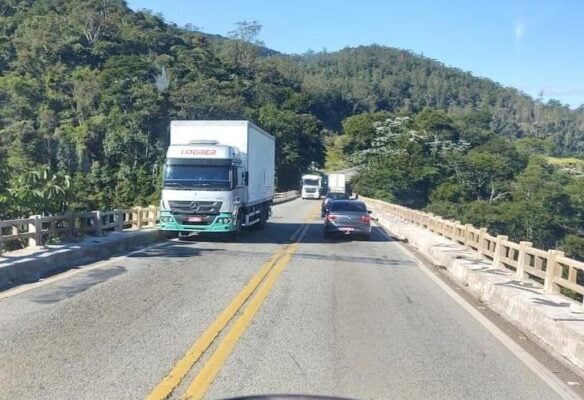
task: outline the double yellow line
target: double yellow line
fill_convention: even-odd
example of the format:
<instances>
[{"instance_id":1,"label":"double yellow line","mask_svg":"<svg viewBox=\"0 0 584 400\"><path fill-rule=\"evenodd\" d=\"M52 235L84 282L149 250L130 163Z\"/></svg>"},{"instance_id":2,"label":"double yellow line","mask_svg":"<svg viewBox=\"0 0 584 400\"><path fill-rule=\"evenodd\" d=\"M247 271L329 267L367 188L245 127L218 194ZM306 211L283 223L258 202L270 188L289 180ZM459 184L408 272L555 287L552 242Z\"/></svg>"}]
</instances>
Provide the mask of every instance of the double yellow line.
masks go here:
<instances>
[{"instance_id":1,"label":"double yellow line","mask_svg":"<svg viewBox=\"0 0 584 400\"><path fill-rule=\"evenodd\" d=\"M288 264L309 226L304 223L291 237L292 244L284 246L274 253L270 260L264 264L229 305L197 340L163 380L157 385L147 397L148 400L162 400L168 398L221 332L240 310L257 288L256 293L229 331L189 386L184 395L183 399L201 399L206 392L238 341L247 328L278 279ZM315 217L315 212L311 212L305 222L309 221Z\"/></svg>"}]
</instances>

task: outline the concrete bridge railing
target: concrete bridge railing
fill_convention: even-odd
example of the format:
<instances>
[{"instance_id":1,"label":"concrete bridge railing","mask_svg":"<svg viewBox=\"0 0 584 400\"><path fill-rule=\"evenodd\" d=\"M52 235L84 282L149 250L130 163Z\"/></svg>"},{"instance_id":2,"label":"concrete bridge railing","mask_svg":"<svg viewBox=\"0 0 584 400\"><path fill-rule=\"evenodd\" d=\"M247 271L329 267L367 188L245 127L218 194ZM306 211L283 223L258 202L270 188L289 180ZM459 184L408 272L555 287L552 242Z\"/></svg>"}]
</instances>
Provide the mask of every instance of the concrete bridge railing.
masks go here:
<instances>
[{"instance_id":1,"label":"concrete bridge railing","mask_svg":"<svg viewBox=\"0 0 584 400\"><path fill-rule=\"evenodd\" d=\"M88 235L101 236L104 232L111 231L137 230L147 227L155 227L158 214L158 207L151 206L149 207L137 207L126 209L119 209L108 211L72 212L55 216L43 216L35 215L28 218L0 221L0 252L12 244L19 243L21 247L37 247L53 241L62 241L73 240Z\"/></svg>"},{"instance_id":2,"label":"concrete bridge railing","mask_svg":"<svg viewBox=\"0 0 584 400\"><path fill-rule=\"evenodd\" d=\"M69 241L89 235L100 236L106 232L111 231L139 230L143 228L152 228L156 226L159 210L155 205L147 207L137 207L104 211L73 212L55 216L43 216L35 215L22 219L0 221L0 252L10 249L42 246L51 242ZM299 191L287 191L289 192L276 193L274 197L274 204L285 202L299 197Z\"/></svg>"},{"instance_id":3,"label":"concrete bridge railing","mask_svg":"<svg viewBox=\"0 0 584 400\"><path fill-rule=\"evenodd\" d=\"M285 192L275 193L274 198L274 204L277 204L292 200L297 198L301 196L300 195L299 191L289 191Z\"/></svg>"},{"instance_id":4,"label":"concrete bridge railing","mask_svg":"<svg viewBox=\"0 0 584 400\"><path fill-rule=\"evenodd\" d=\"M488 233L487 228L477 228L469 224L462 224L458 221L451 221L435 215L378 200L365 198L369 202L374 203L378 208L407 222L424 228L476 251L482 256L489 259L498 267L514 271L516 277L520 279L524 278L536 281L543 285L545 291L549 293L558 293L581 301L584 296L584 263L565 256L564 252L553 249L545 251L534 247L531 242L523 241L517 243L509 240L508 236L500 235L494 236Z\"/></svg>"}]
</instances>

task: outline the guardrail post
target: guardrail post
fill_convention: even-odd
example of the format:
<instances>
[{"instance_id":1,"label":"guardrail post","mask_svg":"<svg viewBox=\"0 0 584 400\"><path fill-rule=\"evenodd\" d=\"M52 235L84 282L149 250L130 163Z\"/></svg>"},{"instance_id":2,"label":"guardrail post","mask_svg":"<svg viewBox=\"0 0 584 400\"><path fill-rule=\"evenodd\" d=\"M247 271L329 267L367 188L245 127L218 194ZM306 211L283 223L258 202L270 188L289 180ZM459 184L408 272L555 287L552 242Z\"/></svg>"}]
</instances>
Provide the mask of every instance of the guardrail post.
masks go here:
<instances>
[{"instance_id":1,"label":"guardrail post","mask_svg":"<svg viewBox=\"0 0 584 400\"><path fill-rule=\"evenodd\" d=\"M435 215L433 215L432 218L432 231L435 233L440 234L440 225L441 227L440 221L440 217Z\"/></svg>"},{"instance_id":2,"label":"guardrail post","mask_svg":"<svg viewBox=\"0 0 584 400\"><path fill-rule=\"evenodd\" d=\"M427 222L427 227L432 233L434 230L434 214L432 213L428 213L427 216L428 217Z\"/></svg>"},{"instance_id":3,"label":"guardrail post","mask_svg":"<svg viewBox=\"0 0 584 400\"><path fill-rule=\"evenodd\" d=\"M142 228L142 208L140 207L135 207L134 210L136 214L135 225L136 229L139 230Z\"/></svg>"},{"instance_id":4,"label":"guardrail post","mask_svg":"<svg viewBox=\"0 0 584 400\"><path fill-rule=\"evenodd\" d=\"M93 218L96 224L95 227L95 232L96 236L102 236L102 226L103 228L102 222L102 218L101 211L94 211L93 214Z\"/></svg>"},{"instance_id":5,"label":"guardrail post","mask_svg":"<svg viewBox=\"0 0 584 400\"><path fill-rule=\"evenodd\" d=\"M521 279L525 277L525 267L527 260L527 249L532 246L532 242L524 241L520 241L519 246L518 263L517 261L516 277Z\"/></svg>"},{"instance_id":6,"label":"guardrail post","mask_svg":"<svg viewBox=\"0 0 584 400\"><path fill-rule=\"evenodd\" d=\"M155 206L150 205L148 208L148 226L151 227L152 227L156 225L157 213L157 207Z\"/></svg>"},{"instance_id":7,"label":"guardrail post","mask_svg":"<svg viewBox=\"0 0 584 400\"><path fill-rule=\"evenodd\" d=\"M75 234L75 217L73 213L69 211L65 214L66 219L67 229L67 236L68 240L72 240L74 238Z\"/></svg>"},{"instance_id":8,"label":"guardrail post","mask_svg":"<svg viewBox=\"0 0 584 400\"><path fill-rule=\"evenodd\" d=\"M471 232L472 225L470 224L465 224L464 229L464 245L467 246L468 246L469 241L469 237Z\"/></svg>"},{"instance_id":9,"label":"guardrail post","mask_svg":"<svg viewBox=\"0 0 584 400\"><path fill-rule=\"evenodd\" d=\"M455 220L453 225L451 235L452 233L452 238L456 241L460 240L459 239L459 230L461 226L461 225L460 221L456 220Z\"/></svg>"},{"instance_id":10,"label":"guardrail post","mask_svg":"<svg viewBox=\"0 0 584 400\"><path fill-rule=\"evenodd\" d=\"M434 216L436 223L436 233L437 233L442 236L445 236L444 231L444 222L443 224L444 219L440 216L436 216L435 218Z\"/></svg>"},{"instance_id":11,"label":"guardrail post","mask_svg":"<svg viewBox=\"0 0 584 400\"><path fill-rule=\"evenodd\" d=\"M564 257L564 251L552 250L548 250L548 254L546 263L546 267L544 285L544 291L550 293L560 293L560 287L554 283L554 278L556 274L556 261L557 257Z\"/></svg>"},{"instance_id":12,"label":"guardrail post","mask_svg":"<svg viewBox=\"0 0 584 400\"><path fill-rule=\"evenodd\" d=\"M124 224L123 217L123 210L121 209L114 209L114 222L115 226L114 228L116 232L120 232L123 231L123 222Z\"/></svg>"},{"instance_id":13,"label":"guardrail post","mask_svg":"<svg viewBox=\"0 0 584 400\"><path fill-rule=\"evenodd\" d=\"M479 255L483 256L485 252L484 243L484 239L485 235L487 232L487 228L480 228L479 231L479 242L477 248Z\"/></svg>"},{"instance_id":14,"label":"guardrail post","mask_svg":"<svg viewBox=\"0 0 584 400\"><path fill-rule=\"evenodd\" d=\"M493 264L498 268L504 268L504 267L501 263L501 255L503 248L502 242L508 240L508 236L502 235L497 235L495 245L493 260Z\"/></svg>"},{"instance_id":15,"label":"guardrail post","mask_svg":"<svg viewBox=\"0 0 584 400\"><path fill-rule=\"evenodd\" d=\"M33 220L28 224L28 233L34 233L34 235L28 239L28 246L31 247L43 246L42 239L42 223L41 216L37 215L33 215L33 216L28 217Z\"/></svg>"}]
</instances>

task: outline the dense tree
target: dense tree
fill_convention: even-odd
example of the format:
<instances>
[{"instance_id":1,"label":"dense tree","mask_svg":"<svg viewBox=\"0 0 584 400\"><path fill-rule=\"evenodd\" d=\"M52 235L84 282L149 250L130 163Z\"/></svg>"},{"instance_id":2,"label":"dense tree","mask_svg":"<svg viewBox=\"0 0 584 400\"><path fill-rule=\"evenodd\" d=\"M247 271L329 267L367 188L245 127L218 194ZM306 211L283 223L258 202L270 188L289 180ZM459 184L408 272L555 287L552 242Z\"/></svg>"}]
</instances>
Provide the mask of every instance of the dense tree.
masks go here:
<instances>
[{"instance_id":1,"label":"dense tree","mask_svg":"<svg viewBox=\"0 0 584 400\"><path fill-rule=\"evenodd\" d=\"M17 215L22 215L32 210L36 210L36 213L42 215L49 215L64 212L67 208L69 199L71 194L70 189L70 180L69 176L61 174L52 174L47 166L38 170L33 170L20 175L16 178L8 191L9 194L15 201L9 205L13 208L12 212Z\"/></svg>"},{"instance_id":2,"label":"dense tree","mask_svg":"<svg viewBox=\"0 0 584 400\"><path fill-rule=\"evenodd\" d=\"M372 142L376 136L376 132L375 123L378 122L384 121L391 117L390 113L383 111L378 112L358 114L347 118L342 122L342 129L344 134L347 135L347 142L344 149L345 153L351 153L359 150L363 150L371 147Z\"/></svg>"},{"instance_id":3,"label":"dense tree","mask_svg":"<svg viewBox=\"0 0 584 400\"><path fill-rule=\"evenodd\" d=\"M375 123L377 133L371 148L360 152L357 156L357 162L362 165L362 170L357 179L356 187L362 194L374 194L389 199L395 199L406 206L421 207L425 205L432 189L440 183L444 168L449 168L443 160L448 155L458 153L465 145L449 139L440 139L439 134L431 131L421 131L413 129L414 122L409 118L398 117Z\"/></svg>"},{"instance_id":4,"label":"dense tree","mask_svg":"<svg viewBox=\"0 0 584 400\"><path fill-rule=\"evenodd\" d=\"M483 119L460 115L450 119L440 111L426 110L411 117L399 117L372 124L376 132L370 148L356 153L355 158L361 166L356 182L356 189L363 194L385 199L411 207L422 208L439 215L488 228L494 234L506 234L514 241L527 240L542 248L562 248L572 256L584 259L584 218L584 188L581 177L550 164L545 156L548 142L538 139L512 142L489 131ZM469 144L457 133L461 126L481 133L481 139ZM528 157L527 148L541 153Z\"/></svg>"},{"instance_id":5,"label":"dense tree","mask_svg":"<svg viewBox=\"0 0 584 400\"><path fill-rule=\"evenodd\" d=\"M297 65L262 47L258 37L262 26L256 22L240 22L228 39L206 35L191 29L180 29L168 24L158 15L146 10L132 12L122 0L23 1L12 0L0 7L0 72L0 199L3 217L16 217L41 212L57 212L66 207L73 209L96 209L156 203L160 188L160 174L168 139L168 127L171 119L254 119L278 138L278 184L280 188L296 187L300 173L312 162L324 164L322 125L303 105L290 99L302 97L301 79ZM44 194L38 186L45 184L54 189ZM58 192L65 196L57 202ZM44 198L47 207L39 207Z\"/></svg>"},{"instance_id":6,"label":"dense tree","mask_svg":"<svg viewBox=\"0 0 584 400\"><path fill-rule=\"evenodd\" d=\"M260 40L261 23L239 22L227 38L202 33L194 26L176 27L149 10L131 11L123 0L7 0L0 3L0 218L56 213L68 209L98 209L156 203L160 190L160 179L170 119L251 119L277 137L277 181L279 189L296 188L301 174L313 165L323 166L328 144L327 167L338 168L354 163L362 167L356 183L359 192L429 210L545 246L561 245L570 254L582 256L584 197L577 169L550 166L546 159L530 157L534 153L550 156L584 153L584 108L573 110L553 100L544 104L517 91L406 51L379 46L348 48L335 53L323 52L289 56L267 49Z\"/></svg>"},{"instance_id":7,"label":"dense tree","mask_svg":"<svg viewBox=\"0 0 584 400\"><path fill-rule=\"evenodd\" d=\"M290 111L282 111L271 105L260 108L258 123L274 135L278 143L276 151L278 186L285 189L287 182L299 182L302 174L314 162L321 166L324 164L324 153L321 135L322 126L314 116L306 114L297 114Z\"/></svg>"}]
</instances>

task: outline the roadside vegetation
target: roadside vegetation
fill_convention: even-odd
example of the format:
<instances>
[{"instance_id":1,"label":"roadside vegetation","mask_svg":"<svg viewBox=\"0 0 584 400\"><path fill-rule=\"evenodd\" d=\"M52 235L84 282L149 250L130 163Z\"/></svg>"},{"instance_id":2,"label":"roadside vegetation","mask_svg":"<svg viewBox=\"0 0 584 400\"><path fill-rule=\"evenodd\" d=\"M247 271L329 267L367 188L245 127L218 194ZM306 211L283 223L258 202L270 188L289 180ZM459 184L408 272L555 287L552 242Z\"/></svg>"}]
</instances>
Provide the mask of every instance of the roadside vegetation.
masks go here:
<instances>
[{"instance_id":1,"label":"roadside vegetation","mask_svg":"<svg viewBox=\"0 0 584 400\"><path fill-rule=\"evenodd\" d=\"M123 0L11 0L0 4L0 219L15 218L41 213L50 214L70 209L101 209L158 203L161 173L171 119L251 119L277 138L277 187L282 190L297 187L300 175L314 165L332 170L360 164L363 168L358 180L361 192L477 224L546 246L562 245L570 252L582 251L582 207L581 163L561 164L584 153L584 108L572 110L556 101L546 102L411 52L377 45L292 55L281 54L263 46L259 22L238 22L227 37L205 34L194 25L175 26L149 10L131 11Z\"/></svg>"},{"instance_id":2,"label":"roadside vegetation","mask_svg":"<svg viewBox=\"0 0 584 400\"><path fill-rule=\"evenodd\" d=\"M511 140L494 133L491 128L492 119L488 112L478 112L452 117L441 111L427 110L414 115L391 117L383 121L377 121L377 115L355 116L345 120L345 126L351 126L357 120L368 119L371 127L368 132L360 128L358 136L348 131L347 157L362 168L356 179L356 188L360 193L418 209L423 209L441 216L488 228L491 233L508 235L514 241L526 240L541 248L561 248L569 256L584 260L584 181L574 166L581 165L581 158L561 159L547 156L555 150L549 140L533 138Z\"/></svg>"}]
</instances>

